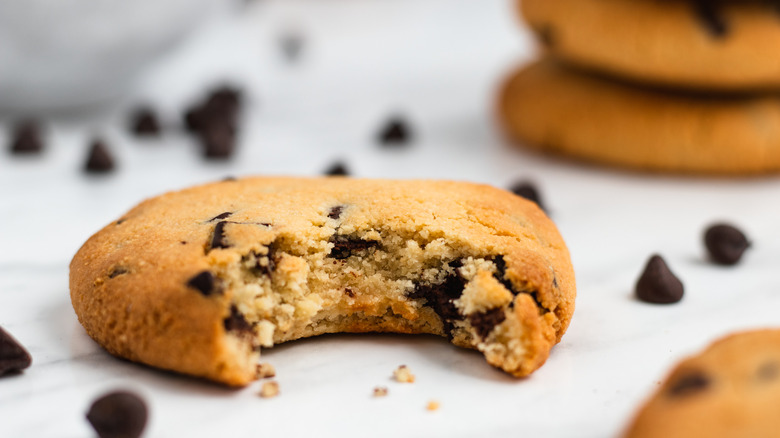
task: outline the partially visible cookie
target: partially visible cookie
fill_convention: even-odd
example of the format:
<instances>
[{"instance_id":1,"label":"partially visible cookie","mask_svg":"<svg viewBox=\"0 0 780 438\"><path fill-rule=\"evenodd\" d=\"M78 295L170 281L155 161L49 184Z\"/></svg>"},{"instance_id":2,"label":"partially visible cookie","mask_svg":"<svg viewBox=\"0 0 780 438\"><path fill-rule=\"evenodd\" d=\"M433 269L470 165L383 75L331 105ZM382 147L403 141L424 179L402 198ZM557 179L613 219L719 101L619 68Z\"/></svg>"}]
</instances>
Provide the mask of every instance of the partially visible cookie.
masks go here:
<instances>
[{"instance_id":1,"label":"partially visible cookie","mask_svg":"<svg viewBox=\"0 0 780 438\"><path fill-rule=\"evenodd\" d=\"M547 58L526 67L514 74L503 86L499 100L498 116L509 139L529 147L600 163L654 171L706 174L757 174L780 171L780 98L777 94L764 95L716 96L667 92L634 86L573 70Z\"/></svg>"},{"instance_id":2,"label":"partially visible cookie","mask_svg":"<svg viewBox=\"0 0 780 438\"><path fill-rule=\"evenodd\" d=\"M625 434L625 438L686 438L698 436L715 438L738 437L762 438L777 437L780 430L780 416L776 413L780 402L780 330L761 330L731 335L714 343L702 353L681 362L637 415Z\"/></svg>"},{"instance_id":3,"label":"partially visible cookie","mask_svg":"<svg viewBox=\"0 0 780 438\"><path fill-rule=\"evenodd\" d=\"M780 87L780 8L772 1L748 0L717 1L711 0L520 0L519 4L525 19L551 54L572 63L595 70L646 83L699 90L741 90Z\"/></svg>"},{"instance_id":4,"label":"partially visible cookie","mask_svg":"<svg viewBox=\"0 0 780 438\"><path fill-rule=\"evenodd\" d=\"M260 347L325 333L344 332L426 333L446 336L455 345L481 350L489 363L515 376L526 376L541 366L566 330L574 309L575 283L568 251L555 226L535 204L503 190L481 185L453 182L366 180L333 177L316 179L248 178L200 186L147 200L90 238L71 261L70 287L73 306L87 333L111 353L138 362L239 386L256 378Z\"/></svg>"}]
</instances>

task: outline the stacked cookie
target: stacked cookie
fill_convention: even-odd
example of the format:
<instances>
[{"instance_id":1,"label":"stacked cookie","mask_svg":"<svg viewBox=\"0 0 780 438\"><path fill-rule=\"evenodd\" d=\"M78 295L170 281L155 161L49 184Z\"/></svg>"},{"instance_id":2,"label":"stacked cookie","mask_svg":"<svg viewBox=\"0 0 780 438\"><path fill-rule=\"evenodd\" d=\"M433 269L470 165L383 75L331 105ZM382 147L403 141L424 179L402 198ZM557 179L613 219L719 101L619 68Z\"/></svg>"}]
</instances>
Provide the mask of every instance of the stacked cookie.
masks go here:
<instances>
[{"instance_id":1,"label":"stacked cookie","mask_svg":"<svg viewBox=\"0 0 780 438\"><path fill-rule=\"evenodd\" d=\"M520 10L546 50L546 57L514 74L502 89L498 110L509 139L528 146L595 162L654 171L715 174L753 174L780 171L780 51L780 9L777 2L760 0L520 0Z\"/></svg>"}]
</instances>

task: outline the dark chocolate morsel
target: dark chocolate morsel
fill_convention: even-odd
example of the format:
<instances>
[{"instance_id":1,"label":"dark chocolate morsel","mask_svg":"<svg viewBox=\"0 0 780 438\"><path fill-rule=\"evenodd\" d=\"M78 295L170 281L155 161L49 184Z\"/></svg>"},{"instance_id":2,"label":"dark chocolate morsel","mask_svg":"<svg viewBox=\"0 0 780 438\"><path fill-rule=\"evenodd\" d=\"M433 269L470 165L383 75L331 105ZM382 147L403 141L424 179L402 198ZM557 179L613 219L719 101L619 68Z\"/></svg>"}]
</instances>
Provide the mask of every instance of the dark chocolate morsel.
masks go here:
<instances>
[{"instance_id":1,"label":"dark chocolate morsel","mask_svg":"<svg viewBox=\"0 0 780 438\"><path fill-rule=\"evenodd\" d=\"M32 358L26 349L6 331L0 326L0 377L6 374L20 371L29 367L32 362Z\"/></svg>"},{"instance_id":2,"label":"dark chocolate morsel","mask_svg":"<svg viewBox=\"0 0 780 438\"><path fill-rule=\"evenodd\" d=\"M204 156L209 159L226 159L231 157L234 151L236 141L234 128L226 123L218 122L207 123L200 133L200 138L203 146Z\"/></svg>"},{"instance_id":3,"label":"dark chocolate morsel","mask_svg":"<svg viewBox=\"0 0 780 438\"><path fill-rule=\"evenodd\" d=\"M414 290L406 296L410 298L415 299L426 299L426 305L432 308L437 315L441 318L445 333L449 337L454 326L451 322L464 319L454 302L462 295L466 282L458 273L452 273L446 277L442 283L436 284L416 284Z\"/></svg>"},{"instance_id":4,"label":"dark chocolate morsel","mask_svg":"<svg viewBox=\"0 0 780 438\"><path fill-rule=\"evenodd\" d=\"M114 161L105 142L99 139L95 139L91 145L89 155L84 170L89 173L104 173L112 171L115 166Z\"/></svg>"},{"instance_id":5,"label":"dark chocolate morsel","mask_svg":"<svg viewBox=\"0 0 780 438\"><path fill-rule=\"evenodd\" d=\"M223 322L225 330L230 332L234 332L241 335L252 335L254 332L252 325L247 321L245 317L238 309L235 305L231 305L230 314Z\"/></svg>"},{"instance_id":6,"label":"dark chocolate morsel","mask_svg":"<svg viewBox=\"0 0 780 438\"><path fill-rule=\"evenodd\" d=\"M272 243L268 245L267 255L263 256L256 253L255 256L257 261L255 265L255 270L262 275L270 276L276 268L276 264L274 260L275 245L272 241ZM267 264L261 264L261 260L264 258L268 259L267 260Z\"/></svg>"},{"instance_id":7,"label":"dark chocolate morsel","mask_svg":"<svg viewBox=\"0 0 780 438\"><path fill-rule=\"evenodd\" d=\"M211 222L228 218L230 216L234 213L231 212L224 212L208 220L207 222Z\"/></svg>"},{"instance_id":8,"label":"dark chocolate morsel","mask_svg":"<svg viewBox=\"0 0 780 438\"><path fill-rule=\"evenodd\" d=\"M502 255L498 255L493 258L493 261L496 267L496 271L493 275L504 287L514 295L517 295L519 292L515 289L510 280L506 278L506 263Z\"/></svg>"},{"instance_id":9,"label":"dark chocolate morsel","mask_svg":"<svg viewBox=\"0 0 780 438\"><path fill-rule=\"evenodd\" d=\"M337 259L345 259L351 256L356 252L365 251L371 248L374 248L380 245L380 241L368 241L360 239L351 238L347 236L333 235L329 241L334 245L328 256Z\"/></svg>"},{"instance_id":10,"label":"dark chocolate morsel","mask_svg":"<svg viewBox=\"0 0 780 438\"><path fill-rule=\"evenodd\" d=\"M349 176L350 174L346 166L343 162L336 162L331 165L324 173L324 175L329 176Z\"/></svg>"},{"instance_id":11,"label":"dark chocolate morsel","mask_svg":"<svg viewBox=\"0 0 780 438\"><path fill-rule=\"evenodd\" d=\"M15 126L11 143L10 151L14 154L35 154L40 153L43 149L43 144L40 133L40 129L37 123L32 120L24 120Z\"/></svg>"},{"instance_id":12,"label":"dark chocolate morsel","mask_svg":"<svg viewBox=\"0 0 780 438\"><path fill-rule=\"evenodd\" d=\"M726 36L729 30L724 18L721 14L721 7L720 2L711 0L693 0L695 11L701 23L709 33L711 35L716 38L722 38Z\"/></svg>"},{"instance_id":13,"label":"dark chocolate morsel","mask_svg":"<svg viewBox=\"0 0 780 438\"><path fill-rule=\"evenodd\" d=\"M519 196L532 202L536 203L538 207L544 211L546 211L546 208L543 202L538 189L532 182L528 181L519 181L511 186L510 191Z\"/></svg>"},{"instance_id":14,"label":"dark chocolate morsel","mask_svg":"<svg viewBox=\"0 0 780 438\"><path fill-rule=\"evenodd\" d=\"M204 115L202 110L200 106L194 106L186 109L184 116L184 120L185 126L188 132L193 133L197 133L201 130L203 123Z\"/></svg>"},{"instance_id":15,"label":"dark chocolate morsel","mask_svg":"<svg viewBox=\"0 0 780 438\"><path fill-rule=\"evenodd\" d=\"M216 292L216 280L214 276L211 272L207 271L202 271L194 276L187 281L187 286L196 290L203 294L204 296L208 296Z\"/></svg>"},{"instance_id":16,"label":"dark chocolate morsel","mask_svg":"<svg viewBox=\"0 0 780 438\"><path fill-rule=\"evenodd\" d=\"M348 287L344 289L344 293L351 298L354 298L355 296L355 294L351 288Z\"/></svg>"},{"instance_id":17,"label":"dark chocolate morsel","mask_svg":"<svg viewBox=\"0 0 780 438\"><path fill-rule=\"evenodd\" d=\"M86 416L89 422L95 430L100 438L136 438L140 437L147 423L148 413L146 403L137 395L128 391L115 391L102 396L93 402Z\"/></svg>"},{"instance_id":18,"label":"dark chocolate morsel","mask_svg":"<svg viewBox=\"0 0 780 438\"><path fill-rule=\"evenodd\" d=\"M475 329L480 338L485 339L495 327L506 319L506 315L504 309L498 307L482 312L474 313L468 316L469 322Z\"/></svg>"},{"instance_id":19,"label":"dark chocolate morsel","mask_svg":"<svg viewBox=\"0 0 780 438\"><path fill-rule=\"evenodd\" d=\"M222 249L229 248L230 246L227 241L224 230L225 226L228 222L226 221L221 221L216 224L214 229L210 246L210 249Z\"/></svg>"},{"instance_id":20,"label":"dark chocolate morsel","mask_svg":"<svg viewBox=\"0 0 780 438\"><path fill-rule=\"evenodd\" d=\"M710 378L702 372L688 372L675 380L668 389L668 394L673 397L679 397L694 394L705 390L710 386L711 382Z\"/></svg>"},{"instance_id":21,"label":"dark chocolate morsel","mask_svg":"<svg viewBox=\"0 0 780 438\"><path fill-rule=\"evenodd\" d=\"M334 206L329 212L327 216L331 219L335 219L333 220L339 219L345 207L346 206L340 205L336 206Z\"/></svg>"},{"instance_id":22,"label":"dark chocolate morsel","mask_svg":"<svg viewBox=\"0 0 780 438\"><path fill-rule=\"evenodd\" d=\"M744 233L734 226L726 224L716 224L707 228L704 237L704 242L707 250L712 261L718 264L725 265L734 265L738 263L746 249L750 248L750 243Z\"/></svg>"},{"instance_id":23,"label":"dark chocolate morsel","mask_svg":"<svg viewBox=\"0 0 780 438\"><path fill-rule=\"evenodd\" d=\"M138 136L147 137L159 136L161 129L154 111L150 108L140 108L134 113L131 125L132 132Z\"/></svg>"},{"instance_id":24,"label":"dark chocolate morsel","mask_svg":"<svg viewBox=\"0 0 780 438\"><path fill-rule=\"evenodd\" d=\"M378 141L381 145L388 146L400 146L405 145L411 140L411 133L407 123L403 118L396 116L389 119L378 134Z\"/></svg>"},{"instance_id":25,"label":"dark chocolate morsel","mask_svg":"<svg viewBox=\"0 0 780 438\"><path fill-rule=\"evenodd\" d=\"M129 272L125 267L119 266L115 266L110 272L108 278L112 279L120 275L121 275L125 274Z\"/></svg>"},{"instance_id":26,"label":"dark chocolate morsel","mask_svg":"<svg viewBox=\"0 0 780 438\"><path fill-rule=\"evenodd\" d=\"M643 272L637 282L635 289L636 295L640 300L651 303L664 304L675 303L681 300L684 292L684 288L682 283L671 271L662 257L656 254L651 257L648 261Z\"/></svg>"}]
</instances>

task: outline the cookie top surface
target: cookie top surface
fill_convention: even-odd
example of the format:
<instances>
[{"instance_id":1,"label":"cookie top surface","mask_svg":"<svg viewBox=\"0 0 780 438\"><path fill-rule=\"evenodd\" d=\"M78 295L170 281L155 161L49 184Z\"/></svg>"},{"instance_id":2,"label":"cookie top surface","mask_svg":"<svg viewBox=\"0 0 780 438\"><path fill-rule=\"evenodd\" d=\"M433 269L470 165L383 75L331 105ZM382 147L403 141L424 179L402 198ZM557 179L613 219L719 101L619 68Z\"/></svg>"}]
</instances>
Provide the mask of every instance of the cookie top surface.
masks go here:
<instances>
[{"instance_id":1,"label":"cookie top surface","mask_svg":"<svg viewBox=\"0 0 780 438\"><path fill-rule=\"evenodd\" d=\"M714 343L700 354L689 358L677 365L658 390L641 410L625 436L633 438L648 437L688 437L692 436L725 437L774 437L780 429L780 419L777 415L777 407L780 402L780 330L760 330L731 335Z\"/></svg>"},{"instance_id":2,"label":"cookie top surface","mask_svg":"<svg viewBox=\"0 0 780 438\"><path fill-rule=\"evenodd\" d=\"M505 191L488 186L460 182L360 180L339 177L312 179L280 178L248 178L209 184L159 196L142 203L90 238L71 262L71 296L76 313L89 334L114 354L157 366L235 384L246 384L246 365L231 365L232 349L223 341L225 330L245 324L234 318L234 295L220 273L245 261L247 254L270 254L273 246L283 244L287 253L303 258L315 253L338 259L337 251L366 250L397 235L431 251L446 246L447 254L500 259L508 279L519 287L532 289L538 308L549 314L544 323L551 332L538 348L544 354L534 359L539 367L550 348L566 330L574 307L574 277L566 247L555 226L535 204ZM324 263L321 255L305 266L288 261L283 270L292 277L306 274Z\"/></svg>"},{"instance_id":3,"label":"cookie top surface","mask_svg":"<svg viewBox=\"0 0 780 438\"><path fill-rule=\"evenodd\" d=\"M754 1L625 0L523 0L518 3L523 16L548 51L555 56L577 65L639 82L686 89L723 90L750 90L780 87L780 59L775 55L780 48L780 9L770 2Z\"/></svg>"}]
</instances>

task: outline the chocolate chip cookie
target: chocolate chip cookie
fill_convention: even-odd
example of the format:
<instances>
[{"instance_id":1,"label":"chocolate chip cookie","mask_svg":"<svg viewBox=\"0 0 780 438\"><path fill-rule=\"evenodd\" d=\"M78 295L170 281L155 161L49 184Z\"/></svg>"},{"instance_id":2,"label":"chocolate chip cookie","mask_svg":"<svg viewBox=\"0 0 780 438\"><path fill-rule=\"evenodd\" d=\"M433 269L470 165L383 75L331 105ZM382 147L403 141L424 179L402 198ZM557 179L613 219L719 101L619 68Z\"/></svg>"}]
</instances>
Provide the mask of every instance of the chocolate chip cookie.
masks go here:
<instances>
[{"instance_id":1,"label":"chocolate chip cookie","mask_svg":"<svg viewBox=\"0 0 780 438\"><path fill-rule=\"evenodd\" d=\"M301 338L336 332L374 332L425 333L445 336L455 345L479 350L491 364L514 376L527 376L542 365L567 328L574 309L575 283L568 250L555 226L534 203L494 187L456 182L363 180L333 177L313 179L277 178L247 178L204 185L148 199L91 237L76 254L70 265L70 288L73 307L87 333L112 354L146 364L240 387L255 379L260 348Z\"/></svg>"},{"instance_id":2,"label":"chocolate chip cookie","mask_svg":"<svg viewBox=\"0 0 780 438\"><path fill-rule=\"evenodd\" d=\"M641 410L628 429L625 438L648 438L661 437L668 438L702 436L715 438L726 437L749 437L753 438L776 437L780 428L780 418L777 414L777 407L780 403L780 330L761 330L731 335L714 343L702 353L681 362Z\"/></svg>"},{"instance_id":3,"label":"chocolate chip cookie","mask_svg":"<svg viewBox=\"0 0 780 438\"><path fill-rule=\"evenodd\" d=\"M780 48L780 8L776 1L755 0L523 0L518 3L525 19L551 54L576 65L645 83L688 89L733 90L777 89L780 85L780 58L776 55Z\"/></svg>"}]
</instances>

